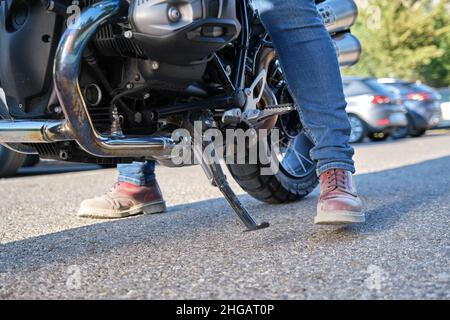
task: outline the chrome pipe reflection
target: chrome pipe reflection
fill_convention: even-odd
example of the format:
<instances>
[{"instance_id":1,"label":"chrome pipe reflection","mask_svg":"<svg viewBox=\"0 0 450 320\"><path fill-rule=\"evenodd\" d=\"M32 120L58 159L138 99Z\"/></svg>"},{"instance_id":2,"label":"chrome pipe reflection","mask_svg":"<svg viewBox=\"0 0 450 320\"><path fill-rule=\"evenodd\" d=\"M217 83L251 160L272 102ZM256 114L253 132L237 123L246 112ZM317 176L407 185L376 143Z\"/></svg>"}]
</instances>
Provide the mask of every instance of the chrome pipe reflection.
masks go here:
<instances>
[{"instance_id":1,"label":"chrome pipe reflection","mask_svg":"<svg viewBox=\"0 0 450 320\"><path fill-rule=\"evenodd\" d=\"M336 50L340 66L342 67L347 66L351 66L355 64L359 61L361 54L361 45L359 41L356 37L349 33L345 33L343 34L337 35L332 38L335 45Z\"/></svg>"},{"instance_id":2,"label":"chrome pipe reflection","mask_svg":"<svg viewBox=\"0 0 450 320\"><path fill-rule=\"evenodd\" d=\"M325 25L329 33L336 33L346 31L352 27L356 21L358 16L358 9L356 4L354 0L327 0L317 5L317 9L322 18Z\"/></svg>"},{"instance_id":3,"label":"chrome pipe reflection","mask_svg":"<svg viewBox=\"0 0 450 320\"><path fill-rule=\"evenodd\" d=\"M72 140L70 133L64 130L64 122L60 121L18 120L0 120L0 143L43 143L63 141L67 141Z\"/></svg>"}]
</instances>

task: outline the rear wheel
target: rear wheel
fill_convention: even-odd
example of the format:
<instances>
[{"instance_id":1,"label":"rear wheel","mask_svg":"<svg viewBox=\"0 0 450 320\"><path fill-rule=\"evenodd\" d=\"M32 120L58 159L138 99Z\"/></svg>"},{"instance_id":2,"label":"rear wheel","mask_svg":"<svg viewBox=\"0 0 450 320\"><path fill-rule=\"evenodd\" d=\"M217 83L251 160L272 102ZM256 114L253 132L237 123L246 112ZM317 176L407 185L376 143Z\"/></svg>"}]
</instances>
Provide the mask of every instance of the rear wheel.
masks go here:
<instances>
[{"instance_id":1,"label":"rear wheel","mask_svg":"<svg viewBox=\"0 0 450 320\"><path fill-rule=\"evenodd\" d=\"M407 120L407 126L403 127L400 127L394 130L394 131L391 135L393 139L402 139L408 137L414 131L413 126L412 119L407 115L408 122Z\"/></svg>"},{"instance_id":2,"label":"rear wheel","mask_svg":"<svg viewBox=\"0 0 450 320\"><path fill-rule=\"evenodd\" d=\"M367 135L367 127L363 120L362 120L357 116L353 114L349 114L348 116L350 124L351 124L351 132L349 142L352 143L357 143L362 142Z\"/></svg>"},{"instance_id":3,"label":"rear wheel","mask_svg":"<svg viewBox=\"0 0 450 320\"><path fill-rule=\"evenodd\" d=\"M424 135L425 135L426 131L426 129L422 129L418 130L412 130L410 133L411 136L414 137L420 137Z\"/></svg>"},{"instance_id":4,"label":"rear wheel","mask_svg":"<svg viewBox=\"0 0 450 320\"><path fill-rule=\"evenodd\" d=\"M301 199L313 191L318 184L318 178L316 172L316 166L315 162L311 160L309 153L313 145L303 130L294 136L290 137L285 136L280 139L278 146L274 147L272 154L277 158L276 160L279 170L273 174L266 175L263 171L269 169L267 162L259 159L257 164L238 164L228 165L229 170L233 177L242 188L251 196L261 201L269 203L283 203L296 201Z\"/></svg>"},{"instance_id":5,"label":"rear wheel","mask_svg":"<svg viewBox=\"0 0 450 320\"><path fill-rule=\"evenodd\" d=\"M262 153L267 157L271 157L278 166L278 170L269 174L266 173L271 165L267 165L269 158L261 159L261 153L256 164L234 164L228 165L230 173L240 186L251 196L263 202L277 204L295 201L299 200L306 196L313 191L318 184L318 178L316 172L316 163L311 159L310 152L313 147L312 143L302 126L297 112L295 111L279 117L274 128L279 131L279 141L275 141L275 144L270 141L270 134L268 138L268 144L273 151L269 153ZM279 103L291 103L292 99L285 85L277 96Z\"/></svg>"},{"instance_id":6,"label":"rear wheel","mask_svg":"<svg viewBox=\"0 0 450 320\"><path fill-rule=\"evenodd\" d=\"M0 144L0 177L9 177L15 175L17 171L23 164L26 158L26 155L14 152L5 147Z\"/></svg>"},{"instance_id":7,"label":"rear wheel","mask_svg":"<svg viewBox=\"0 0 450 320\"><path fill-rule=\"evenodd\" d=\"M392 136L393 139L401 139L406 138L409 134L409 127L400 127L396 129L395 129L391 136Z\"/></svg>"}]
</instances>

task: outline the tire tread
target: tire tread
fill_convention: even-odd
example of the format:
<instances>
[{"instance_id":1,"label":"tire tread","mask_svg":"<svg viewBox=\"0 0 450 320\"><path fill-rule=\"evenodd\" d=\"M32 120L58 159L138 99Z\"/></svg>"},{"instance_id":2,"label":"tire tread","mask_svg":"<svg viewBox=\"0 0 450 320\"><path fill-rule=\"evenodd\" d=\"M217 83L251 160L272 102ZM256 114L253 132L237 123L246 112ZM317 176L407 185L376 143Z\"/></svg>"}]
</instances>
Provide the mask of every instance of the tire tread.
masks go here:
<instances>
[{"instance_id":1,"label":"tire tread","mask_svg":"<svg viewBox=\"0 0 450 320\"><path fill-rule=\"evenodd\" d=\"M240 164L238 165L228 165L228 168L231 174L238 184L251 196L262 202L273 204L279 204L299 201L314 190L318 183L317 177L313 178L313 179L306 188L301 189L283 185L277 176L278 175L266 176L260 175L261 165L252 165Z\"/></svg>"}]
</instances>

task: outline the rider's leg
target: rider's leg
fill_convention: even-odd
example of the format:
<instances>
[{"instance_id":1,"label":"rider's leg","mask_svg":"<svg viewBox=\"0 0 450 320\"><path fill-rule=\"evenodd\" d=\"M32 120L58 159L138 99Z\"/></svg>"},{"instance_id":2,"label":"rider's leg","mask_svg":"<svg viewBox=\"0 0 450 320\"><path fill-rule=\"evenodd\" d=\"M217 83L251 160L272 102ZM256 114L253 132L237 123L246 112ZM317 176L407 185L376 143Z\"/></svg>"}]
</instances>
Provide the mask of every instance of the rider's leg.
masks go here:
<instances>
[{"instance_id":1,"label":"rider's leg","mask_svg":"<svg viewBox=\"0 0 450 320\"><path fill-rule=\"evenodd\" d=\"M155 169L155 161L146 161L144 162L134 162L130 164L120 164L117 166L118 172L118 182L126 182L138 186L152 185L156 182Z\"/></svg>"},{"instance_id":2,"label":"rider's leg","mask_svg":"<svg viewBox=\"0 0 450 320\"><path fill-rule=\"evenodd\" d=\"M165 203L155 177L155 161L147 161L145 162L134 162L130 164L122 164L118 165L119 176L118 177L118 182L111 191L102 196L93 199L85 200L81 205L78 215L82 217L103 218L120 218L143 213L160 213L166 210Z\"/></svg>"},{"instance_id":3,"label":"rider's leg","mask_svg":"<svg viewBox=\"0 0 450 320\"><path fill-rule=\"evenodd\" d=\"M294 99L299 108L299 112L304 128L315 145L311 152L311 158L317 162L317 172L321 179L321 196L318 207L317 223L351 223L364 221L361 203L355 192L352 179L352 175L355 171L353 159L354 150L349 144L349 137L351 129L345 109L346 105L338 62L334 45L317 11L314 0L254 0L262 21L266 27L277 50L283 71Z\"/></svg>"}]
</instances>

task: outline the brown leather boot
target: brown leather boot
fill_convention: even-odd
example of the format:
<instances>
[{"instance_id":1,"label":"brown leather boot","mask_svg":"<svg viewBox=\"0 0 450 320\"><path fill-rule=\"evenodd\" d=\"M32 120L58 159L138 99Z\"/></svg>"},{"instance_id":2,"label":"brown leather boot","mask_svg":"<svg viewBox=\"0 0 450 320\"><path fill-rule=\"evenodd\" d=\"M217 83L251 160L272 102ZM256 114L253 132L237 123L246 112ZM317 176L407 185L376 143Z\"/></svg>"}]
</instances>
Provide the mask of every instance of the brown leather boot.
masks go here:
<instances>
[{"instance_id":1,"label":"brown leather boot","mask_svg":"<svg viewBox=\"0 0 450 320\"><path fill-rule=\"evenodd\" d=\"M332 225L341 224L365 223L365 215L363 212L362 203L356 192L353 179L351 172L339 169L333 169L323 173L320 177L321 192L317 208L317 215L315 218L315 224L328 224Z\"/></svg>"},{"instance_id":2,"label":"brown leather boot","mask_svg":"<svg viewBox=\"0 0 450 320\"><path fill-rule=\"evenodd\" d=\"M151 186L138 186L125 182L121 182L116 184L111 191L100 197L95 198L83 201L78 212L78 216L88 218L101 218L105 219L122 218L144 213L149 214L161 213L167 210L159 187L157 183Z\"/></svg>"}]
</instances>

